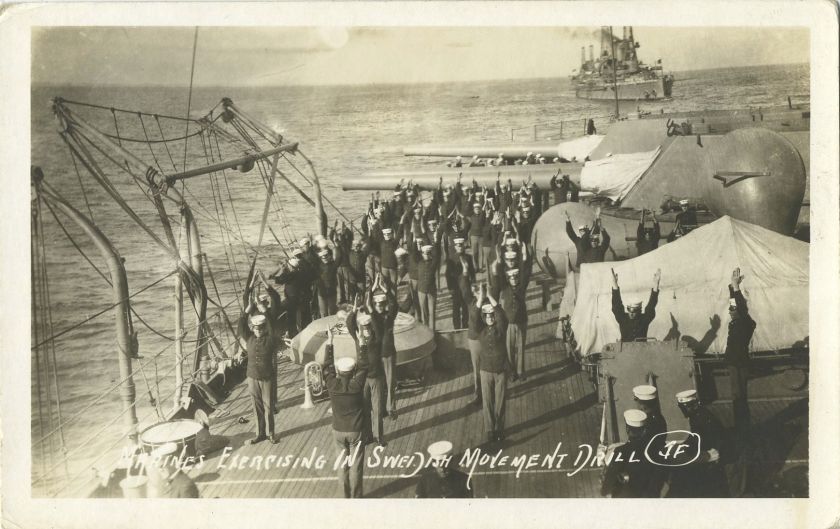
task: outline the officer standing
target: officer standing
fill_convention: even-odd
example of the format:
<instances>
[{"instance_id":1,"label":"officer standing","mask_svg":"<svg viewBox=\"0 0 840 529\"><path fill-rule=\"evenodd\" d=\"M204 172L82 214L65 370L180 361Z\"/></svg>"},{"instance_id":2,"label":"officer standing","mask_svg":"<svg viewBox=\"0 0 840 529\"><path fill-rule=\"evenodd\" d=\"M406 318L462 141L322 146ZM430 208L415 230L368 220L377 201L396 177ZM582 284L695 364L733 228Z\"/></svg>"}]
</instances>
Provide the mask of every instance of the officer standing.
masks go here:
<instances>
[{"instance_id":1,"label":"officer standing","mask_svg":"<svg viewBox=\"0 0 840 529\"><path fill-rule=\"evenodd\" d=\"M659 497L660 490L656 488L655 481L651 479L655 472L655 467L645 456L645 423L648 416L640 410L631 409L624 412L628 441L622 444L614 445L607 451L608 463L602 476L601 487L601 495L614 498L647 498Z\"/></svg>"},{"instance_id":2,"label":"officer standing","mask_svg":"<svg viewBox=\"0 0 840 529\"><path fill-rule=\"evenodd\" d=\"M416 489L415 498L472 498L474 493L467 487L468 476L456 468L452 459L453 444L448 441L438 441L430 445L427 449L430 459L434 461L433 468L426 468L421 474Z\"/></svg>"},{"instance_id":3,"label":"officer standing","mask_svg":"<svg viewBox=\"0 0 840 529\"><path fill-rule=\"evenodd\" d=\"M641 302L628 304L625 312L618 282L618 276L611 267L613 283L612 292L612 311L620 328L621 340L625 342L647 337L649 326L655 316L655 309L657 305L661 273L658 268L654 275L654 286L651 291L649 299L643 313Z\"/></svg>"},{"instance_id":4,"label":"officer standing","mask_svg":"<svg viewBox=\"0 0 840 529\"><path fill-rule=\"evenodd\" d=\"M255 419L257 429L255 437L247 441L248 444L255 444L269 439L273 445L279 441L274 434L274 399L272 395L273 386L272 381L275 371L275 352L277 348L272 326L268 325L266 316L261 314L249 317L246 311L240 317L238 328L240 336L245 342L245 350L247 354L247 376L249 392L253 402Z\"/></svg>"},{"instance_id":5,"label":"officer standing","mask_svg":"<svg viewBox=\"0 0 840 529\"><path fill-rule=\"evenodd\" d=\"M346 498L359 498L363 496L364 441L365 419L365 405L363 396L366 374L364 370L356 370L356 361L351 357L343 357L335 361L334 356L333 335L330 329L327 330L328 340L324 372L325 383L331 402L334 439L340 451L341 464L338 471L340 493Z\"/></svg>"}]
</instances>

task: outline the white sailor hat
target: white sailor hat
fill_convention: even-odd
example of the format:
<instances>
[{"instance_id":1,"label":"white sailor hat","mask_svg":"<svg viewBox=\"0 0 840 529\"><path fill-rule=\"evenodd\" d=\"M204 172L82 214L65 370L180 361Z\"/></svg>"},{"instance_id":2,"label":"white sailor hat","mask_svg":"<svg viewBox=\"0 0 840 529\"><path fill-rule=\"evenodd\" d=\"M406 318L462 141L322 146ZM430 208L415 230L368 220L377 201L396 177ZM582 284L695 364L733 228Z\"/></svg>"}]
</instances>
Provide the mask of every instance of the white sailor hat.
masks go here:
<instances>
[{"instance_id":1,"label":"white sailor hat","mask_svg":"<svg viewBox=\"0 0 840 529\"><path fill-rule=\"evenodd\" d=\"M737 308L737 301L734 299L736 298L729 298L729 307L732 308Z\"/></svg>"},{"instance_id":2,"label":"white sailor hat","mask_svg":"<svg viewBox=\"0 0 840 529\"><path fill-rule=\"evenodd\" d=\"M633 303L628 303L625 307L629 310L633 310L637 311L641 309L642 303L640 302L635 302Z\"/></svg>"},{"instance_id":3,"label":"white sailor hat","mask_svg":"<svg viewBox=\"0 0 840 529\"><path fill-rule=\"evenodd\" d=\"M303 255L304 252L302 248L294 248L292 251L292 255L294 256L298 256Z\"/></svg>"},{"instance_id":4,"label":"white sailor hat","mask_svg":"<svg viewBox=\"0 0 840 529\"><path fill-rule=\"evenodd\" d=\"M438 222L437 219L433 218L431 218L427 220L427 224L436 224Z\"/></svg>"},{"instance_id":5,"label":"white sailor hat","mask_svg":"<svg viewBox=\"0 0 840 529\"><path fill-rule=\"evenodd\" d=\"M382 231L383 234L391 234L393 230L390 228L383 228Z\"/></svg>"},{"instance_id":6,"label":"white sailor hat","mask_svg":"<svg viewBox=\"0 0 840 529\"><path fill-rule=\"evenodd\" d=\"M527 156L529 157L533 155L533 152L529 152L531 151L527 152Z\"/></svg>"},{"instance_id":7,"label":"white sailor hat","mask_svg":"<svg viewBox=\"0 0 840 529\"><path fill-rule=\"evenodd\" d=\"M324 249L329 247L329 242L325 239L319 239L321 240L317 240L317 247L321 249Z\"/></svg>"},{"instance_id":8,"label":"white sailor hat","mask_svg":"<svg viewBox=\"0 0 840 529\"><path fill-rule=\"evenodd\" d=\"M427 449L427 450L432 460L440 460L444 459L452 452L453 448L453 444L448 441L438 441L431 444Z\"/></svg>"},{"instance_id":9,"label":"white sailor hat","mask_svg":"<svg viewBox=\"0 0 840 529\"><path fill-rule=\"evenodd\" d=\"M578 226L578 230L581 231L585 230L589 227L585 224L581 224L579 225Z\"/></svg>"},{"instance_id":10,"label":"white sailor hat","mask_svg":"<svg viewBox=\"0 0 840 529\"><path fill-rule=\"evenodd\" d=\"M456 244L464 244L465 240L463 237L457 237L453 239L453 243Z\"/></svg>"},{"instance_id":11,"label":"white sailor hat","mask_svg":"<svg viewBox=\"0 0 840 529\"><path fill-rule=\"evenodd\" d=\"M679 203L681 206L690 204L688 203L690 202L686 199L683 199L679 201Z\"/></svg>"},{"instance_id":12,"label":"white sailor hat","mask_svg":"<svg viewBox=\"0 0 840 529\"><path fill-rule=\"evenodd\" d=\"M697 391L692 389L693 390L687 390L676 393L676 398L678 403L686 403L698 400L697 399Z\"/></svg>"},{"instance_id":13,"label":"white sailor hat","mask_svg":"<svg viewBox=\"0 0 840 529\"><path fill-rule=\"evenodd\" d=\"M288 262L290 266L296 267L299 265L300 261L298 258L294 257L293 257L289 259Z\"/></svg>"},{"instance_id":14,"label":"white sailor hat","mask_svg":"<svg viewBox=\"0 0 840 529\"><path fill-rule=\"evenodd\" d=\"M624 419L627 426L636 427L642 427L647 419L647 414L641 410L633 409L629 409L624 412Z\"/></svg>"},{"instance_id":15,"label":"white sailor hat","mask_svg":"<svg viewBox=\"0 0 840 529\"><path fill-rule=\"evenodd\" d=\"M526 212L530 211L531 207L529 206L524 206L521 208L522 212Z\"/></svg>"},{"instance_id":16,"label":"white sailor hat","mask_svg":"<svg viewBox=\"0 0 840 529\"><path fill-rule=\"evenodd\" d=\"M433 250L433 246L428 244L421 246L421 251L425 253L428 253L432 251Z\"/></svg>"},{"instance_id":17,"label":"white sailor hat","mask_svg":"<svg viewBox=\"0 0 840 529\"><path fill-rule=\"evenodd\" d=\"M325 248L323 248L316 254L320 257L326 257L330 253L329 249Z\"/></svg>"},{"instance_id":18,"label":"white sailor hat","mask_svg":"<svg viewBox=\"0 0 840 529\"><path fill-rule=\"evenodd\" d=\"M508 251L504 253L504 258L507 259L514 259L516 258L518 254L516 252L512 251Z\"/></svg>"},{"instance_id":19,"label":"white sailor hat","mask_svg":"<svg viewBox=\"0 0 840 529\"><path fill-rule=\"evenodd\" d=\"M478 155L473 155L472 159L474 159L474 160L478 158Z\"/></svg>"},{"instance_id":20,"label":"white sailor hat","mask_svg":"<svg viewBox=\"0 0 840 529\"><path fill-rule=\"evenodd\" d=\"M394 252L395 256L399 258L407 254L408 253L404 248L400 247L398 247Z\"/></svg>"},{"instance_id":21,"label":"white sailor hat","mask_svg":"<svg viewBox=\"0 0 840 529\"><path fill-rule=\"evenodd\" d=\"M336 370L340 373L348 373L352 371L355 367L356 363L355 359L351 357L342 357L335 360L335 366Z\"/></svg>"},{"instance_id":22,"label":"white sailor hat","mask_svg":"<svg viewBox=\"0 0 840 529\"><path fill-rule=\"evenodd\" d=\"M518 270L520 269L517 268L513 269L506 271L506 275L509 277L513 277L518 275L520 271Z\"/></svg>"},{"instance_id":23,"label":"white sailor hat","mask_svg":"<svg viewBox=\"0 0 840 529\"><path fill-rule=\"evenodd\" d=\"M313 238L314 241L317 242L325 239L325 237L324 236L320 234L316 234Z\"/></svg>"},{"instance_id":24,"label":"white sailor hat","mask_svg":"<svg viewBox=\"0 0 840 529\"><path fill-rule=\"evenodd\" d=\"M493 305L489 304L484 304L482 307L482 313L485 314L490 314L494 313L494 309Z\"/></svg>"},{"instance_id":25,"label":"white sailor hat","mask_svg":"<svg viewBox=\"0 0 840 529\"><path fill-rule=\"evenodd\" d=\"M395 196L399 196L401 193L401 191L396 189L393 191L393 195Z\"/></svg>"},{"instance_id":26,"label":"white sailor hat","mask_svg":"<svg viewBox=\"0 0 840 529\"><path fill-rule=\"evenodd\" d=\"M512 246L517 244L517 239L513 238L507 238L505 241L505 245L508 246Z\"/></svg>"},{"instance_id":27,"label":"white sailor hat","mask_svg":"<svg viewBox=\"0 0 840 529\"><path fill-rule=\"evenodd\" d=\"M357 322L359 326L366 326L370 324L372 320L371 316L367 314L363 313L360 313L357 319Z\"/></svg>"},{"instance_id":28,"label":"white sailor hat","mask_svg":"<svg viewBox=\"0 0 840 529\"><path fill-rule=\"evenodd\" d=\"M633 388L633 393L635 398L639 400L652 400L656 399L657 395L657 387L650 385L640 385Z\"/></svg>"},{"instance_id":29,"label":"white sailor hat","mask_svg":"<svg viewBox=\"0 0 840 529\"><path fill-rule=\"evenodd\" d=\"M456 157L457 160L461 160L463 158L459 155L457 156Z\"/></svg>"},{"instance_id":30,"label":"white sailor hat","mask_svg":"<svg viewBox=\"0 0 840 529\"><path fill-rule=\"evenodd\" d=\"M266 318L264 315L258 314L260 315L255 315L250 318L249 321L251 325L255 327L263 325L266 323Z\"/></svg>"},{"instance_id":31,"label":"white sailor hat","mask_svg":"<svg viewBox=\"0 0 840 529\"><path fill-rule=\"evenodd\" d=\"M481 209L482 207L482 205L480 203L476 202L474 203L473 204L473 208L476 209Z\"/></svg>"},{"instance_id":32,"label":"white sailor hat","mask_svg":"<svg viewBox=\"0 0 840 529\"><path fill-rule=\"evenodd\" d=\"M384 293L376 293L378 294L374 294L372 298L374 302L385 302L387 299L387 295Z\"/></svg>"},{"instance_id":33,"label":"white sailor hat","mask_svg":"<svg viewBox=\"0 0 840 529\"><path fill-rule=\"evenodd\" d=\"M263 293L259 294L257 299L261 302L268 301L269 299L269 295L266 293Z\"/></svg>"}]
</instances>

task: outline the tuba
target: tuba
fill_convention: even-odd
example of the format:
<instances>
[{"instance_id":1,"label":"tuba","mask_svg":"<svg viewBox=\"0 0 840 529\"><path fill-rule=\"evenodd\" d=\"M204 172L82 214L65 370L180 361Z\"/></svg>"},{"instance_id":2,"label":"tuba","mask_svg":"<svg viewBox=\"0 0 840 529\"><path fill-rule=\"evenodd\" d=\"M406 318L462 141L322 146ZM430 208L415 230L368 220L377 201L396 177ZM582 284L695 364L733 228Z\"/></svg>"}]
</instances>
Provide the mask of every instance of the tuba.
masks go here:
<instances>
[{"instance_id":1,"label":"tuba","mask_svg":"<svg viewBox=\"0 0 840 529\"><path fill-rule=\"evenodd\" d=\"M315 361L311 361L306 364L304 368L304 385L309 387L311 392L312 396L318 396L322 394L325 388L325 385L321 365Z\"/></svg>"}]
</instances>

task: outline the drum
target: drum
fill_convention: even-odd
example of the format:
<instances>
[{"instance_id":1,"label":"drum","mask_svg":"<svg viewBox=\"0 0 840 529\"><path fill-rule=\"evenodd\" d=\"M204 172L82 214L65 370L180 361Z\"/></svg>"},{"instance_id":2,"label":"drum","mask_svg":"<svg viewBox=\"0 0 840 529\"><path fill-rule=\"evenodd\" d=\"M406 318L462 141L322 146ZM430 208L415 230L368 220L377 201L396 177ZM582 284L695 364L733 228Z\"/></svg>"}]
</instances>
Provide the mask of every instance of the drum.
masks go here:
<instances>
[{"instance_id":1,"label":"drum","mask_svg":"<svg viewBox=\"0 0 840 529\"><path fill-rule=\"evenodd\" d=\"M203 426L200 422L189 419L179 419L155 424L143 430L140 434L140 444L145 452L150 453L156 448L167 443L172 442L179 446L176 454L180 455L183 451L185 457L196 457L196 438L198 433L202 430Z\"/></svg>"}]
</instances>

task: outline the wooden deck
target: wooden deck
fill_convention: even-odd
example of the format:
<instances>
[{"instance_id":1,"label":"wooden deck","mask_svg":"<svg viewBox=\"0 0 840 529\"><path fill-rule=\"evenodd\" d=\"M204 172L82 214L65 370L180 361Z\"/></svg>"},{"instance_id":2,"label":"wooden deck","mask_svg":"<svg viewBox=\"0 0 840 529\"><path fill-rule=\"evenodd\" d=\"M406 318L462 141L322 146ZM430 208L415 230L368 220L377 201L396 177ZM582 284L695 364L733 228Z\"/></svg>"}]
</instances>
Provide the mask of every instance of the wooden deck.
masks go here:
<instances>
[{"instance_id":1,"label":"wooden deck","mask_svg":"<svg viewBox=\"0 0 840 529\"><path fill-rule=\"evenodd\" d=\"M527 380L509 384L506 417L506 440L495 448L483 446L484 431L480 409L469 405L472 395L472 369L462 332L451 332L451 306L445 294L438 304L441 368L428 371L424 385L398 391L398 418L385 420L386 448L380 450L378 466L367 465L364 474L364 497L414 497L416 478L410 477L419 463L419 456L402 468L383 467L384 457L423 454L431 442L444 439L451 441L459 453L481 447L485 454L495 455L499 448L509 457L538 454L540 463L562 443L559 453L569 454L558 468L537 467L523 470L517 477L517 468L508 464L502 467L478 466L472 480L476 497L599 497L600 468L589 466L569 477L580 444L598 446L602 407L587 374L568 358L554 338L560 287L549 286L553 309L545 313L541 308L543 275L536 273L528 294L529 322L526 351ZM244 445L254 434L252 407L245 383L240 385L211 417L211 434L227 437L229 448L214 453L202 466L190 472L203 497L310 498L340 498L334 463L338 452L333 441L329 400L317 399L315 408L303 411L302 367L286 361L279 366L277 430L281 437L279 444ZM755 422L762 425L770 437L782 435L783 439L772 441L756 457L762 459L761 465L777 473L792 466L807 465L807 399L795 399L765 399L751 403ZM298 458L323 456L322 467L302 465L252 467L255 457ZM730 415L728 402L715 403L712 408L725 422ZM368 461L375 464L374 445L366 447ZM249 419L247 424L238 423L240 416Z\"/></svg>"}]
</instances>

